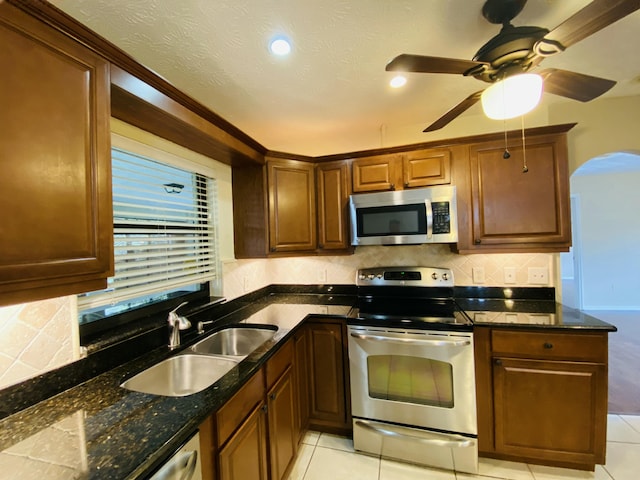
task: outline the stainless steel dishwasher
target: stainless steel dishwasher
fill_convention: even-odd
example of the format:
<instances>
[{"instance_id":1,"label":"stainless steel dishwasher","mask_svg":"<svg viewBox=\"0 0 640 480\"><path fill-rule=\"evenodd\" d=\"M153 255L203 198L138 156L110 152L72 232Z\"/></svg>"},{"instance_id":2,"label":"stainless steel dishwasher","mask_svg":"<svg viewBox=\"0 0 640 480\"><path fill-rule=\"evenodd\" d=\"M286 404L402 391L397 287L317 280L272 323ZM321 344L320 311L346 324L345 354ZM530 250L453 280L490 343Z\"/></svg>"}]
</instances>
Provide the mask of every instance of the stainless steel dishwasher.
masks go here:
<instances>
[{"instance_id":1,"label":"stainless steel dishwasher","mask_svg":"<svg viewBox=\"0 0 640 480\"><path fill-rule=\"evenodd\" d=\"M200 452L199 434L197 433L192 437L150 477L150 480L202 480Z\"/></svg>"}]
</instances>

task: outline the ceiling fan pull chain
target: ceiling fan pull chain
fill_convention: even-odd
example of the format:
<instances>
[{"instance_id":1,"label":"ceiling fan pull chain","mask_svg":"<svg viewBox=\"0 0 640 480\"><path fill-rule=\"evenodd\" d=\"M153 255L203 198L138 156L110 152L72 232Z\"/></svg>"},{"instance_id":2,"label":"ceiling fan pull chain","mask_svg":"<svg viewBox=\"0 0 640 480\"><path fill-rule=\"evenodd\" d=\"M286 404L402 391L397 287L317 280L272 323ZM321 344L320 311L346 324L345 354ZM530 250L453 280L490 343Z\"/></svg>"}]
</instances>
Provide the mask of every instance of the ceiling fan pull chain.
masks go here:
<instances>
[{"instance_id":1,"label":"ceiling fan pull chain","mask_svg":"<svg viewBox=\"0 0 640 480\"><path fill-rule=\"evenodd\" d=\"M524 119L524 115L522 115L521 118L522 141L523 162L523 166L522 173L527 173L529 169L528 168L526 161L526 157L525 138Z\"/></svg>"},{"instance_id":2,"label":"ceiling fan pull chain","mask_svg":"<svg viewBox=\"0 0 640 480\"><path fill-rule=\"evenodd\" d=\"M511 155L509 151L508 152L507 132L506 123L506 119L503 119L504 140L505 145L505 149L503 154L503 158L505 159L509 159Z\"/></svg>"}]
</instances>

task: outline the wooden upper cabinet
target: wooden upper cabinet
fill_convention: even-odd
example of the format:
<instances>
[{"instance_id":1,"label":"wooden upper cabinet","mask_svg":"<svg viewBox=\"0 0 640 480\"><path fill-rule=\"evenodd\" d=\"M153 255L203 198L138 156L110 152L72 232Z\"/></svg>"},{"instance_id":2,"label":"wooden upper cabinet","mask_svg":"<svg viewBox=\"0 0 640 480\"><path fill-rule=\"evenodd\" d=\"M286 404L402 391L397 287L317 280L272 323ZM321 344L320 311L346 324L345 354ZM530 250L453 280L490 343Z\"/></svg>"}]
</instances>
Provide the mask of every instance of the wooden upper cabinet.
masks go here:
<instances>
[{"instance_id":1,"label":"wooden upper cabinet","mask_svg":"<svg viewBox=\"0 0 640 480\"><path fill-rule=\"evenodd\" d=\"M451 151L443 148L432 148L412 151L399 154L386 154L369 157L358 158L353 160L353 192L363 192L408 189L451 183Z\"/></svg>"},{"instance_id":2,"label":"wooden upper cabinet","mask_svg":"<svg viewBox=\"0 0 640 480\"><path fill-rule=\"evenodd\" d=\"M401 189L402 183L402 157L398 154L386 154L354 159L352 163L353 185L353 192L356 193L391 190Z\"/></svg>"},{"instance_id":3,"label":"wooden upper cabinet","mask_svg":"<svg viewBox=\"0 0 640 480\"><path fill-rule=\"evenodd\" d=\"M317 180L318 208L317 212L318 222L318 249L323 250L334 250L347 249L350 243L349 234L348 206L350 191L350 171L348 162L342 161L317 164L317 170L316 174Z\"/></svg>"},{"instance_id":4,"label":"wooden upper cabinet","mask_svg":"<svg viewBox=\"0 0 640 480\"><path fill-rule=\"evenodd\" d=\"M0 305L71 294L104 288L113 268L113 237L110 168L110 136L109 65L105 60L69 38L5 2L0 2L0 81L1 108L0 113L0 209L3 213L0 234Z\"/></svg>"},{"instance_id":5,"label":"wooden upper cabinet","mask_svg":"<svg viewBox=\"0 0 640 480\"><path fill-rule=\"evenodd\" d=\"M268 199L270 252L279 252L315 250L317 244L316 221L316 202L314 168L314 163L293 160L275 159L268 159L267 165L268 175Z\"/></svg>"},{"instance_id":6,"label":"wooden upper cabinet","mask_svg":"<svg viewBox=\"0 0 640 480\"><path fill-rule=\"evenodd\" d=\"M509 146L510 158L503 158L505 148L504 141L494 141L471 145L469 151L472 213L471 218L472 232L464 232L465 225L460 226L458 250L519 251L568 251L571 241L568 168L566 134L551 135L531 136L526 139L526 148L516 144ZM522 172L525 161L529 172Z\"/></svg>"},{"instance_id":7,"label":"wooden upper cabinet","mask_svg":"<svg viewBox=\"0 0 640 480\"><path fill-rule=\"evenodd\" d=\"M451 183L451 152L447 149L427 149L403 154L403 187L408 188L423 187L435 185L447 184Z\"/></svg>"}]
</instances>

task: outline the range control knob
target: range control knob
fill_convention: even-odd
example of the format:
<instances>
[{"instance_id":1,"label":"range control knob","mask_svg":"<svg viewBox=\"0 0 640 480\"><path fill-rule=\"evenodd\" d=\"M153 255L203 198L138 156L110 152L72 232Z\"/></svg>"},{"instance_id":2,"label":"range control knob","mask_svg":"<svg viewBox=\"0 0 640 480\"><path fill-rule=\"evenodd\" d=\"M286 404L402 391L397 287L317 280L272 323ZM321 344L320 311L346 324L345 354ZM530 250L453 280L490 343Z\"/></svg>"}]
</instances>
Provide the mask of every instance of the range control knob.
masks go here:
<instances>
[{"instance_id":1,"label":"range control knob","mask_svg":"<svg viewBox=\"0 0 640 480\"><path fill-rule=\"evenodd\" d=\"M433 272L431 275L432 279L437 280L438 276L437 273Z\"/></svg>"},{"instance_id":2,"label":"range control knob","mask_svg":"<svg viewBox=\"0 0 640 480\"><path fill-rule=\"evenodd\" d=\"M448 275L447 273L443 273L442 275L442 279L446 281L447 279L448 281Z\"/></svg>"},{"instance_id":3,"label":"range control knob","mask_svg":"<svg viewBox=\"0 0 640 480\"><path fill-rule=\"evenodd\" d=\"M368 274L367 278L370 280L373 280L375 277L375 275L373 274Z\"/></svg>"},{"instance_id":4,"label":"range control knob","mask_svg":"<svg viewBox=\"0 0 640 480\"><path fill-rule=\"evenodd\" d=\"M383 274L379 273L380 274L377 274L376 278L381 280L382 278L383 280Z\"/></svg>"}]
</instances>

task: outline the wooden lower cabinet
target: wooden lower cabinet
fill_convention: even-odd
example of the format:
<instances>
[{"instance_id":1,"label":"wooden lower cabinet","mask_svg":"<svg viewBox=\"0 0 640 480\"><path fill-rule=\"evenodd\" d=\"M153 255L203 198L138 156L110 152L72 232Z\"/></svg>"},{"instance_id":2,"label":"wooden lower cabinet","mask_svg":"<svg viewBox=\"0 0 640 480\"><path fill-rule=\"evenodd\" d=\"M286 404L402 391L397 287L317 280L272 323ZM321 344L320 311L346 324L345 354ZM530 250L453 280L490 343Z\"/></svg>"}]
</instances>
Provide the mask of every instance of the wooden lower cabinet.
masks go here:
<instances>
[{"instance_id":1,"label":"wooden lower cabinet","mask_svg":"<svg viewBox=\"0 0 640 480\"><path fill-rule=\"evenodd\" d=\"M294 336L294 366L295 382L294 380L296 399L296 413L295 426L298 438L298 442L301 441L308 427L310 414L309 409L309 379L308 356L308 339L307 330L304 325Z\"/></svg>"},{"instance_id":2,"label":"wooden lower cabinet","mask_svg":"<svg viewBox=\"0 0 640 480\"><path fill-rule=\"evenodd\" d=\"M548 330L519 330L476 328L476 381L485 387L478 387L479 448L482 455L530 463L537 463L589 470L593 470L596 464L605 464L607 404L607 332L560 332Z\"/></svg>"},{"instance_id":3,"label":"wooden lower cabinet","mask_svg":"<svg viewBox=\"0 0 640 480\"><path fill-rule=\"evenodd\" d=\"M349 434L352 430L350 409L348 360L346 336L346 325L342 320L329 319L316 319L306 324L308 338L309 382L309 427L314 430L338 433Z\"/></svg>"},{"instance_id":4,"label":"wooden lower cabinet","mask_svg":"<svg viewBox=\"0 0 640 480\"><path fill-rule=\"evenodd\" d=\"M219 453L219 460L220 480L268 480L267 452L266 410L261 402L251 413Z\"/></svg>"},{"instance_id":5,"label":"wooden lower cabinet","mask_svg":"<svg viewBox=\"0 0 640 480\"><path fill-rule=\"evenodd\" d=\"M295 419L296 415L296 407L292 367L289 367L268 393L268 402L269 450L271 480L280 480L284 478L297 452L298 436Z\"/></svg>"},{"instance_id":6,"label":"wooden lower cabinet","mask_svg":"<svg viewBox=\"0 0 640 480\"><path fill-rule=\"evenodd\" d=\"M495 450L505 454L589 466L604 462L604 419L606 415L606 398L599 390L606 372L606 367L600 364L573 362L543 361L526 359L494 358Z\"/></svg>"}]
</instances>

